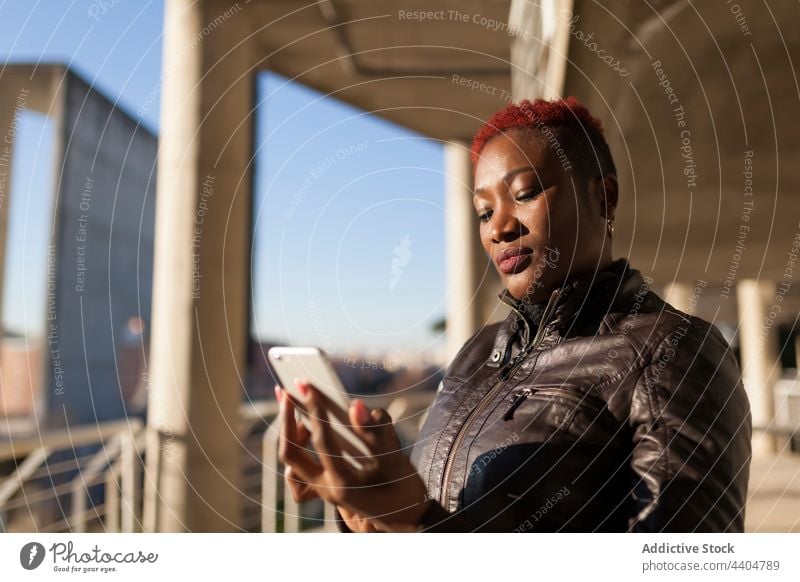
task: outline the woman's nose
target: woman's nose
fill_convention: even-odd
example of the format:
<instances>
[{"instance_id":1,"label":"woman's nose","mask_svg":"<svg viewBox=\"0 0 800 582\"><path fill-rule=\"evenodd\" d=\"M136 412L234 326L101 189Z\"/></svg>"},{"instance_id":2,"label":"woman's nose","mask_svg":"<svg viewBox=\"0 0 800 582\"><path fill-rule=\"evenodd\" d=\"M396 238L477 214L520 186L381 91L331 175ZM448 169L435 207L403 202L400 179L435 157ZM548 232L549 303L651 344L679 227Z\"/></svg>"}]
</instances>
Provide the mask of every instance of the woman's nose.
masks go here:
<instances>
[{"instance_id":1,"label":"woman's nose","mask_svg":"<svg viewBox=\"0 0 800 582\"><path fill-rule=\"evenodd\" d=\"M496 209L492 217L492 226L491 231L492 237L496 242L500 242L510 240L514 240L520 236L522 227L517 215L516 209Z\"/></svg>"}]
</instances>

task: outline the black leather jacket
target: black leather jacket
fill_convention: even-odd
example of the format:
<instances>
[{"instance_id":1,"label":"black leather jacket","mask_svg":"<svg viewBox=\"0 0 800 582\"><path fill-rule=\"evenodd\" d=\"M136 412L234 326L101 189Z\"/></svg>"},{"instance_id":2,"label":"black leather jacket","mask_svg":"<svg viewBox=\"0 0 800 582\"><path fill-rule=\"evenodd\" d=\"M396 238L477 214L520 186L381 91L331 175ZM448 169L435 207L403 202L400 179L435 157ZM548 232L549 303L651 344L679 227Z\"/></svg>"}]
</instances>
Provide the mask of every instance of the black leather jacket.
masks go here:
<instances>
[{"instance_id":1,"label":"black leather jacket","mask_svg":"<svg viewBox=\"0 0 800 582\"><path fill-rule=\"evenodd\" d=\"M751 453L751 415L736 359L715 325L679 311L650 291L639 271L631 268L626 259L618 259L605 272L574 278L552 293L548 302L527 307L503 290L499 298L513 308L505 321L485 326L469 339L451 362L410 457L435 502L425 516L419 531L605 531L742 532Z\"/></svg>"},{"instance_id":2,"label":"black leather jacket","mask_svg":"<svg viewBox=\"0 0 800 582\"><path fill-rule=\"evenodd\" d=\"M639 271L631 268L626 259L618 259L605 272L574 278L552 293L548 302L529 306L503 291L498 297L513 308L505 321L483 326L462 348L449 365L410 457L425 483L433 502L418 531L594 532L598 531L742 532L751 454L751 415L736 359L715 325L679 311L650 291ZM337 524L342 532L348 530L337 511Z\"/></svg>"}]
</instances>

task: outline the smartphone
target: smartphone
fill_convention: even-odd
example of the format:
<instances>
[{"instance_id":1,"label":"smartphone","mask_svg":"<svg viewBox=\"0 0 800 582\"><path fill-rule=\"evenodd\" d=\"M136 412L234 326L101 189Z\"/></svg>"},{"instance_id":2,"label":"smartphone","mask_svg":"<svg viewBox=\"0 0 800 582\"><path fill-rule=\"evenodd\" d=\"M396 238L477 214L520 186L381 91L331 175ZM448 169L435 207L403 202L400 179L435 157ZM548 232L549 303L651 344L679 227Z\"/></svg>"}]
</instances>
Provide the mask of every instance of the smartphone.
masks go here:
<instances>
[{"instance_id":1,"label":"smartphone","mask_svg":"<svg viewBox=\"0 0 800 582\"><path fill-rule=\"evenodd\" d=\"M322 420L329 423L334 430L343 458L354 467L360 470L364 468L363 462L370 456L369 450L361 439L351 428L348 413L350 399L330 360L322 349L314 347L294 347L276 346L268 349L268 358L283 388L292 395L298 404L297 408L301 420L309 430L313 430L310 418L302 406L302 398L294 382L294 377L304 380L316 387L327 401L328 418Z\"/></svg>"}]
</instances>

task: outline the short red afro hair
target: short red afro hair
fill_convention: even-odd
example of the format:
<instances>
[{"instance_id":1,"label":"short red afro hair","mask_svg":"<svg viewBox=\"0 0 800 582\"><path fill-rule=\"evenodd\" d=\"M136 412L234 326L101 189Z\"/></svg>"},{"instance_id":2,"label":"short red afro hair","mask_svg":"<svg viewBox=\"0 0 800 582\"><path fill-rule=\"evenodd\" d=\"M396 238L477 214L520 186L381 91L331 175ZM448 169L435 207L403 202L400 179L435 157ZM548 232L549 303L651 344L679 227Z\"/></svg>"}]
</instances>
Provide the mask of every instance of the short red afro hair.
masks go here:
<instances>
[{"instance_id":1,"label":"short red afro hair","mask_svg":"<svg viewBox=\"0 0 800 582\"><path fill-rule=\"evenodd\" d=\"M598 175L616 174L616 169L600 121L591 115L587 108L574 97L549 101L540 99L532 101L524 100L516 104L511 103L494 114L483 125L475 135L471 147L472 165L477 166L482 150L491 139L512 130L525 129L537 131L547 141L566 169L571 169L573 164L577 167L579 173L588 179Z\"/></svg>"}]
</instances>

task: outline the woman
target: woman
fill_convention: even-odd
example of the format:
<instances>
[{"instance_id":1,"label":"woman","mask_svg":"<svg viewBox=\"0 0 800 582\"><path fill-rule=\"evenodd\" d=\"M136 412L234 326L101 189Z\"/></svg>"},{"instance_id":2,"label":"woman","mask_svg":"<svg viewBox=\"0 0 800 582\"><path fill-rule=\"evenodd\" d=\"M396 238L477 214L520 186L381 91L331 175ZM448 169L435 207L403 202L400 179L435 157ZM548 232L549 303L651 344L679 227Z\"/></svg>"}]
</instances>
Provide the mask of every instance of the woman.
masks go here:
<instances>
[{"instance_id":1,"label":"woman","mask_svg":"<svg viewBox=\"0 0 800 582\"><path fill-rule=\"evenodd\" d=\"M342 531L742 531L751 449L751 417L736 360L719 331L710 323L679 311L650 291L641 274L624 259L612 260L611 246L617 197L616 169L600 125L576 99L513 103L494 115L473 138L474 202L483 246L501 274L505 289L498 297L512 308L505 321L485 326L464 344L448 368L409 460L402 453L388 414L355 400L349 412L351 422L375 455L363 471L356 471L339 457L329 429L316 419L311 434L294 422L294 405L305 406L314 419L325 418L324 403L313 386L300 384L304 402L294 402L276 386L281 405L280 459L287 465L286 481L296 500L319 496L336 505ZM316 460L305 450L309 442L318 453Z\"/></svg>"}]
</instances>

